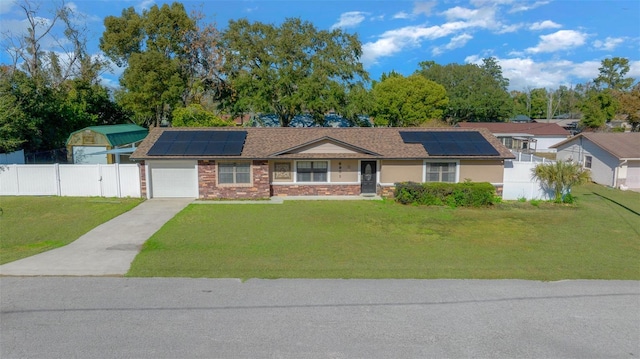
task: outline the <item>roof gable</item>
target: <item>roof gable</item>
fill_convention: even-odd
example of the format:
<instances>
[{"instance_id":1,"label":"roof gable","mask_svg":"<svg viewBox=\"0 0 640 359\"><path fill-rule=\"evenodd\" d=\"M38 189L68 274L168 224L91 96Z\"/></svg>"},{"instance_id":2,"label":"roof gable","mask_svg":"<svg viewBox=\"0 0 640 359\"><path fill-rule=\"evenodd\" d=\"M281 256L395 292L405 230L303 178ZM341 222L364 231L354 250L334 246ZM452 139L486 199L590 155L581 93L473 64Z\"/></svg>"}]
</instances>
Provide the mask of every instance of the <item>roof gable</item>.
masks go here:
<instances>
[{"instance_id":1,"label":"roof gable","mask_svg":"<svg viewBox=\"0 0 640 359\"><path fill-rule=\"evenodd\" d=\"M558 148L568 143L578 141L582 138L586 139L619 159L640 159L640 132L614 133L583 133L554 145L550 148Z\"/></svg>"},{"instance_id":2,"label":"roof gable","mask_svg":"<svg viewBox=\"0 0 640 359\"><path fill-rule=\"evenodd\" d=\"M271 154L271 156L279 156L285 154L316 154L323 153L328 154L332 153L335 154L344 153L353 154L357 153L366 154L374 156L380 156L375 152L346 143L324 135L324 137L316 139L310 142Z\"/></svg>"}]
</instances>

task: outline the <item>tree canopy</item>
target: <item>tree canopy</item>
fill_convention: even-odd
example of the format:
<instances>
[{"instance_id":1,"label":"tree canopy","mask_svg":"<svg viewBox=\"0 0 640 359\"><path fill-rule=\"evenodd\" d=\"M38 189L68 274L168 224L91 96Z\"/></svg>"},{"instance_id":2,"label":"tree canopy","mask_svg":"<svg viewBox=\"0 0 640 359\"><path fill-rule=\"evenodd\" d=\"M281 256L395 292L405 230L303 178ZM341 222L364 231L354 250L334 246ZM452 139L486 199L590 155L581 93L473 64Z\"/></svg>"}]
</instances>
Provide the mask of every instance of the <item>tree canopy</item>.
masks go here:
<instances>
[{"instance_id":1,"label":"tree canopy","mask_svg":"<svg viewBox=\"0 0 640 359\"><path fill-rule=\"evenodd\" d=\"M419 62L420 69L416 72L430 80L443 85L449 98L449 103L444 115L448 122L455 123L463 121L493 122L506 120L512 115L513 103L506 89L509 81L502 76L501 68L493 58L483 59L483 65L468 64L462 65L457 64L439 65L432 61Z\"/></svg>"},{"instance_id":2,"label":"tree canopy","mask_svg":"<svg viewBox=\"0 0 640 359\"><path fill-rule=\"evenodd\" d=\"M189 17L181 3L175 2L171 4L155 5L139 14L132 7L123 10L120 17L112 16L105 18L104 23L106 28L100 41L100 47L110 59L120 66L127 66L120 80L121 88L117 95L119 102L134 114L136 121L141 124L158 124L164 120L170 121L173 109L201 100L202 92L210 90L209 85L214 82L220 62L217 45L218 33L212 25L201 26L199 22L203 17L197 13Z\"/></svg>"},{"instance_id":3,"label":"tree canopy","mask_svg":"<svg viewBox=\"0 0 640 359\"><path fill-rule=\"evenodd\" d=\"M372 95L374 104L372 114L375 118L376 125L395 127L404 127L419 126L433 119L440 120L449 101L444 87L419 75L404 77L399 75L385 77L381 82L375 84L372 90Z\"/></svg>"},{"instance_id":4,"label":"tree canopy","mask_svg":"<svg viewBox=\"0 0 640 359\"><path fill-rule=\"evenodd\" d=\"M332 110L341 114L352 97L349 93L359 91L368 80L368 75L359 60L362 52L360 43L357 36L347 34L338 29L330 31L318 30L312 23L295 18L288 18L279 26L257 22L252 23L245 19L229 22L228 28L223 35L224 65L226 91L220 96L226 108L234 114L263 112L277 114L282 126L287 126L294 116L303 113L309 113L320 122L324 114Z\"/></svg>"}]
</instances>

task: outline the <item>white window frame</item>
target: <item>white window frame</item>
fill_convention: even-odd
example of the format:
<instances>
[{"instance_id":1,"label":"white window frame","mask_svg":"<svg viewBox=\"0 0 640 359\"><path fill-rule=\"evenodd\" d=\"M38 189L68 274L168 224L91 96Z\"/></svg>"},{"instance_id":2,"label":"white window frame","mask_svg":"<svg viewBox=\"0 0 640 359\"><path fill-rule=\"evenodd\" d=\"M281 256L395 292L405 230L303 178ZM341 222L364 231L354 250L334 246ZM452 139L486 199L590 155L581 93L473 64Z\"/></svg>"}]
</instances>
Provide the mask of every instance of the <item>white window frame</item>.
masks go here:
<instances>
[{"instance_id":1,"label":"white window frame","mask_svg":"<svg viewBox=\"0 0 640 359\"><path fill-rule=\"evenodd\" d=\"M312 184L316 184L323 183L321 184L330 183L331 173L331 161L327 160L299 160L294 162L294 170L293 168L294 176L294 182L297 183ZM312 162L310 163L319 162L323 162L327 164L326 173L326 181L300 181L298 178L298 164L301 162ZM309 172L312 173L314 172Z\"/></svg>"},{"instance_id":2,"label":"white window frame","mask_svg":"<svg viewBox=\"0 0 640 359\"><path fill-rule=\"evenodd\" d=\"M585 155L584 166L584 168L591 169L593 164L593 156L587 155Z\"/></svg>"},{"instance_id":3,"label":"white window frame","mask_svg":"<svg viewBox=\"0 0 640 359\"><path fill-rule=\"evenodd\" d=\"M248 187L253 185L253 178L252 174L253 172L252 163L249 161L218 161L216 171L217 169L217 175L216 177L218 186L227 186L231 187L246 186ZM227 166L229 165L233 165L233 182L221 182L221 172L220 170L222 166ZM236 171L238 165L248 165L249 182L237 182L238 171Z\"/></svg>"},{"instance_id":4,"label":"white window frame","mask_svg":"<svg viewBox=\"0 0 640 359\"><path fill-rule=\"evenodd\" d=\"M442 159L440 160L428 160L424 161L423 168L423 182L436 183L458 183L460 174L460 160L454 160ZM446 163L454 165L454 181L450 182L444 182L440 181L436 182L432 181L427 181L427 171L431 163Z\"/></svg>"}]
</instances>

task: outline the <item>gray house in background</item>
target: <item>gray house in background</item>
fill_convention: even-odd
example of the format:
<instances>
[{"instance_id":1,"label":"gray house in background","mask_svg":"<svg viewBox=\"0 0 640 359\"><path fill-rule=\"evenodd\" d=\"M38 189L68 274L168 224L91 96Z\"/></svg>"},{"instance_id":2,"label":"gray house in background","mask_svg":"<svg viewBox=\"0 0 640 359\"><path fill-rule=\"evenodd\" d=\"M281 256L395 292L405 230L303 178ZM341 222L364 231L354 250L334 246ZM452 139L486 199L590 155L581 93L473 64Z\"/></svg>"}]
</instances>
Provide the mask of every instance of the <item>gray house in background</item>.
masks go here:
<instances>
[{"instance_id":1,"label":"gray house in background","mask_svg":"<svg viewBox=\"0 0 640 359\"><path fill-rule=\"evenodd\" d=\"M640 189L640 133L582 133L552 146L557 150L557 159L576 161L580 163L591 171L592 180L597 183L613 187L636 189Z\"/></svg>"}]
</instances>

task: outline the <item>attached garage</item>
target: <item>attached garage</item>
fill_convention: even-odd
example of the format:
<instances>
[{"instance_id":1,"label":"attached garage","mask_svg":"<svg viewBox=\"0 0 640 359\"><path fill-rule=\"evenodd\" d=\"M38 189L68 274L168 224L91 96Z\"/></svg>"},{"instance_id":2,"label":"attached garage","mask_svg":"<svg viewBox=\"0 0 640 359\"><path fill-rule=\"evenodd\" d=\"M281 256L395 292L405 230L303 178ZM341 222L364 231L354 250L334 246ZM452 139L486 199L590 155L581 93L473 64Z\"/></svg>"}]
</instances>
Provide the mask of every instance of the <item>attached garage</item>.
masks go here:
<instances>
[{"instance_id":1,"label":"attached garage","mask_svg":"<svg viewBox=\"0 0 640 359\"><path fill-rule=\"evenodd\" d=\"M629 188L636 189L640 189L640 161L629 161L627 167L627 174L626 181L625 185Z\"/></svg>"},{"instance_id":2,"label":"attached garage","mask_svg":"<svg viewBox=\"0 0 640 359\"><path fill-rule=\"evenodd\" d=\"M146 162L147 168L149 188L149 197L154 198L175 198L179 197L194 198L198 198L198 188L197 161L193 160L171 160L157 161L151 160Z\"/></svg>"}]
</instances>

